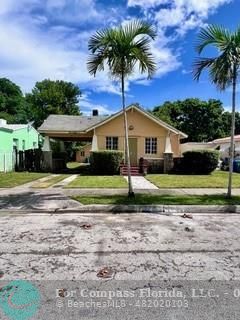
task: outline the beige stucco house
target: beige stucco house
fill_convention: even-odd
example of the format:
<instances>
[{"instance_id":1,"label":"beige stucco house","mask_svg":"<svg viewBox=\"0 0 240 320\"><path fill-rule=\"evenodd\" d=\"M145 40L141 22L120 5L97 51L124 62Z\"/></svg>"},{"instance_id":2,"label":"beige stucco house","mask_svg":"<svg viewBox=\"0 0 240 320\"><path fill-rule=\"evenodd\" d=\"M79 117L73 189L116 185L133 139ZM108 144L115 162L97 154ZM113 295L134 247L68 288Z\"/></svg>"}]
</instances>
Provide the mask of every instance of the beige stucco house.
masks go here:
<instances>
[{"instance_id":1,"label":"beige stucco house","mask_svg":"<svg viewBox=\"0 0 240 320\"><path fill-rule=\"evenodd\" d=\"M83 116L50 115L39 128L39 132L45 136L43 151L47 152L51 152L49 138L59 139L63 141L87 141L91 142L91 151L104 150L124 150L124 129L123 112L120 111L110 116L99 116L95 109L91 117ZM130 159L132 166L138 166L140 157L151 163L156 163L167 171L167 163L176 157L181 157L180 141L188 136L157 118L150 113L136 105L130 105L127 109L128 129L129 137ZM49 165L53 166L49 157Z\"/></svg>"}]
</instances>

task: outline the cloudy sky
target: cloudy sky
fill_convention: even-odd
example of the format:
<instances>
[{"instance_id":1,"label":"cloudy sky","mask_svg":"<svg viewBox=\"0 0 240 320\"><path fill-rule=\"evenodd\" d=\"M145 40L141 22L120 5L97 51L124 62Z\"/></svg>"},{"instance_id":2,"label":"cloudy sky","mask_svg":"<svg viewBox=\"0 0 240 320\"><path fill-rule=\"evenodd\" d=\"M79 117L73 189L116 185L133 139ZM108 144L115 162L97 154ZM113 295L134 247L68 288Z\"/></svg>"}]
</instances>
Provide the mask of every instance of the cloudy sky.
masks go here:
<instances>
[{"instance_id":1,"label":"cloudy sky","mask_svg":"<svg viewBox=\"0 0 240 320\"><path fill-rule=\"evenodd\" d=\"M102 114L111 113L118 110L120 105L119 87L117 83L112 83L107 73L100 73L94 78L88 74L86 66L88 55L87 45L89 37L97 30L106 27L114 26L135 18L145 19L156 25L158 31L158 35L152 49L158 65L158 70L154 78L150 81L143 76L136 74L127 82L127 103L139 102L144 108L151 108L168 100L183 99L187 97L196 97L204 99L213 98L220 98L227 109L231 103L231 92L220 93L209 83L207 75L203 76L199 83L192 81L191 66L195 56L194 45L199 28L209 23L218 23L232 29L236 28L239 23L240 0L0 0L0 40L1 44L0 57L0 63L1 77L6 77L18 84L24 92L30 91L36 82L47 78L71 81L79 85L83 93L80 104L81 110L87 113L93 108L98 108Z\"/></svg>"}]
</instances>

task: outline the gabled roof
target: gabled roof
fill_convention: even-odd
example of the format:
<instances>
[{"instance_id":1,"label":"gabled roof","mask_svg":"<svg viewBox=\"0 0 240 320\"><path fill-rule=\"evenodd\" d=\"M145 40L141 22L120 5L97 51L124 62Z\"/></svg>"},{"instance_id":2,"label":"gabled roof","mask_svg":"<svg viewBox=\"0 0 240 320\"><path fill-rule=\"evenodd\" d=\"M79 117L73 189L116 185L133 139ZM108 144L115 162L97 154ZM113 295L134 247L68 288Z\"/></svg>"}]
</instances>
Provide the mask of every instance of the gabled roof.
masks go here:
<instances>
[{"instance_id":1,"label":"gabled roof","mask_svg":"<svg viewBox=\"0 0 240 320\"><path fill-rule=\"evenodd\" d=\"M83 116L61 115L49 115L48 117L38 129L39 132L57 131L70 132L84 132L88 130L88 128L93 126L101 122L108 117L106 116Z\"/></svg>"},{"instance_id":2,"label":"gabled roof","mask_svg":"<svg viewBox=\"0 0 240 320\"><path fill-rule=\"evenodd\" d=\"M134 105L131 105L126 108L126 111L133 109L134 109L141 113L148 118L166 129L176 134L178 134L183 138L187 138L188 136L182 132L178 130L172 126L163 121L156 117L151 113L138 106ZM89 127L87 131L89 131L101 126L107 123L115 118L119 116L123 113L123 110L122 110L96 124L91 127Z\"/></svg>"},{"instance_id":3,"label":"gabled roof","mask_svg":"<svg viewBox=\"0 0 240 320\"><path fill-rule=\"evenodd\" d=\"M105 124L119 116L124 112L122 110L110 116L81 116L59 115L50 115L37 130L41 133L54 132L75 132L86 133ZM172 132L181 136L181 138L187 138L187 135L161 120L145 110L135 105L131 105L126 108L126 110L134 109L141 113L145 116L159 125Z\"/></svg>"}]
</instances>

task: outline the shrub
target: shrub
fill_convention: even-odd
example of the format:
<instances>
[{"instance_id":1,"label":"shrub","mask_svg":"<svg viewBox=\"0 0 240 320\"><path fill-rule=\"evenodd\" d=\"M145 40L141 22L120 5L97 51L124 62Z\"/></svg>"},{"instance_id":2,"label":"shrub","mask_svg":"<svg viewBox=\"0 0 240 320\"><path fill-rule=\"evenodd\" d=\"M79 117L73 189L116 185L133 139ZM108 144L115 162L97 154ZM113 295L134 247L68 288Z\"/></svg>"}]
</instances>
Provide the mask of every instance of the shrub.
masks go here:
<instances>
[{"instance_id":1,"label":"shrub","mask_svg":"<svg viewBox=\"0 0 240 320\"><path fill-rule=\"evenodd\" d=\"M187 174L209 174L215 170L218 164L219 154L219 152L214 150L196 150L192 151L188 151L183 154L183 157L177 168L175 168L175 171Z\"/></svg>"},{"instance_id":2,"label":"shrub","mask_svg":"<svg viewBox=\"0 0 240 320\"><path fill-rule=\"evenodd\" d=\"M117 151L94 151L93 153L92 151L90 158L91 172L95 174L102 175L110 175L117 174L119 173L120 165L123 159L123 152Z\"/></svg>"}]
</instances>

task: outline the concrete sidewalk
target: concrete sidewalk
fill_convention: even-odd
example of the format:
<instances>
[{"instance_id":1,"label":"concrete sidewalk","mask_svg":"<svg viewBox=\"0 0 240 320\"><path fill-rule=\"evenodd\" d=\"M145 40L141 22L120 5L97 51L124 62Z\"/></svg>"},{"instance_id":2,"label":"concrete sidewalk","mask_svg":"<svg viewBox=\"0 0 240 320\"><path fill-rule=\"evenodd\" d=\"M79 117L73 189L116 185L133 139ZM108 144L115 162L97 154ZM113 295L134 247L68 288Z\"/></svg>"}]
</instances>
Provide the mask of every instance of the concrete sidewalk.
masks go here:
<instances>
[{"instance_id":1,"label":"concrete sidewalk","mask_svg":"<svg viewBox=\"0 0 240 320\"><path fill-rule=\"evenodd\" d=\"M142 176L132 176L132 183L133 189L137 189L141 190L144 189L155 190L159 188ZM128 183L128 176L124 176L124 177L127 181Z\"/></svg>"},{"instance_id":2,"label":"concrete sidewalk","mask_svg":"<svg viewBox=\"0 0 240 320\"><path fill-rule=\"evenodd\" d=\"M213 195L226 194L227 192L226 188L184 188L172 189L174 188L162 189L143 189L134 189L134 193L139 193L157 195ZM124 195L128 193L128 189L118 189L88 188L75 188L71 189L63 189L64 194L71 196L74 195ZM232 189L232 194L236 196L240 196L240 189Z\"/></svg>"},{"instance_id":3,"label":"concrete sidewalk","mask_svg":"<svg viewBox=\"0 0 240 320\"><path fill-rule=\"evenodd\" d=\"M80 189L82 188L66 189L63 188L68 182L75 179L77 175L73 175L56 184L46 189L35 189L31 188L35 181L13 188L8 188L0 189L0 210L32 210L55 211L72 211L76 212L78 210L83 212L85 207L88 212L89 207L83 206L78 202L71 199L70 197L76 195L127 195L129 189L110 189L96 188ZM211 195L226 194L226 188L198 188L194 189L190 188L172 189L154 189L152 188L142 189L142 184L140 183L141 188L134 188L135 193L139 193L155 195ZM237 195L240 196L240 189L233 189L233 195ZM238 211L238 208L234 208L234 210L225 206L224 211L229 210L232 212ZM146 211L161 210L160 208L151 208ZM50 177L47 177L37 180L41 182L48 179ZM103 211L109 211L111 206L105 210L102 206ZM145 208L139 208L138 212L143 210ZM164 213L166 205L162 210ZM115 207L112 211L117 211ZM175 210L180 206L176 206ZM134 210L136 213L136 208Z\"/></svg>"},{"instance_id":4,"label":"concrete sidewalk","mask_svg":"<svg viewBox=\"0 0 240 320\"><path fill-rule=\"evenodd\" d=\"M33 211L35 210L57 212L95 212L153 212L163 213L184 212L197 212L208 211L208 209L213 212L239 212L239 206L187 206L180 206L176 205L172 206L160 205L159 206L155 205L142 206L138 205L132 206L112 205L108 206L100 205L84 206L78 202L70 198L71 196L76 195L127 195L128 189L72 189L50 188L37 190L27 187L21 189L17 188L0 190L0 211ZM187 189L173 189L143 190L135 190L136 193L155 194L162 195L166 194L177 195L195 194L196 195L224 194L227 192L223 189L209 189L205 190L201 189ZM232 194L240 195L240 190L236 188Z\"/></svg>"}]
</instances>

